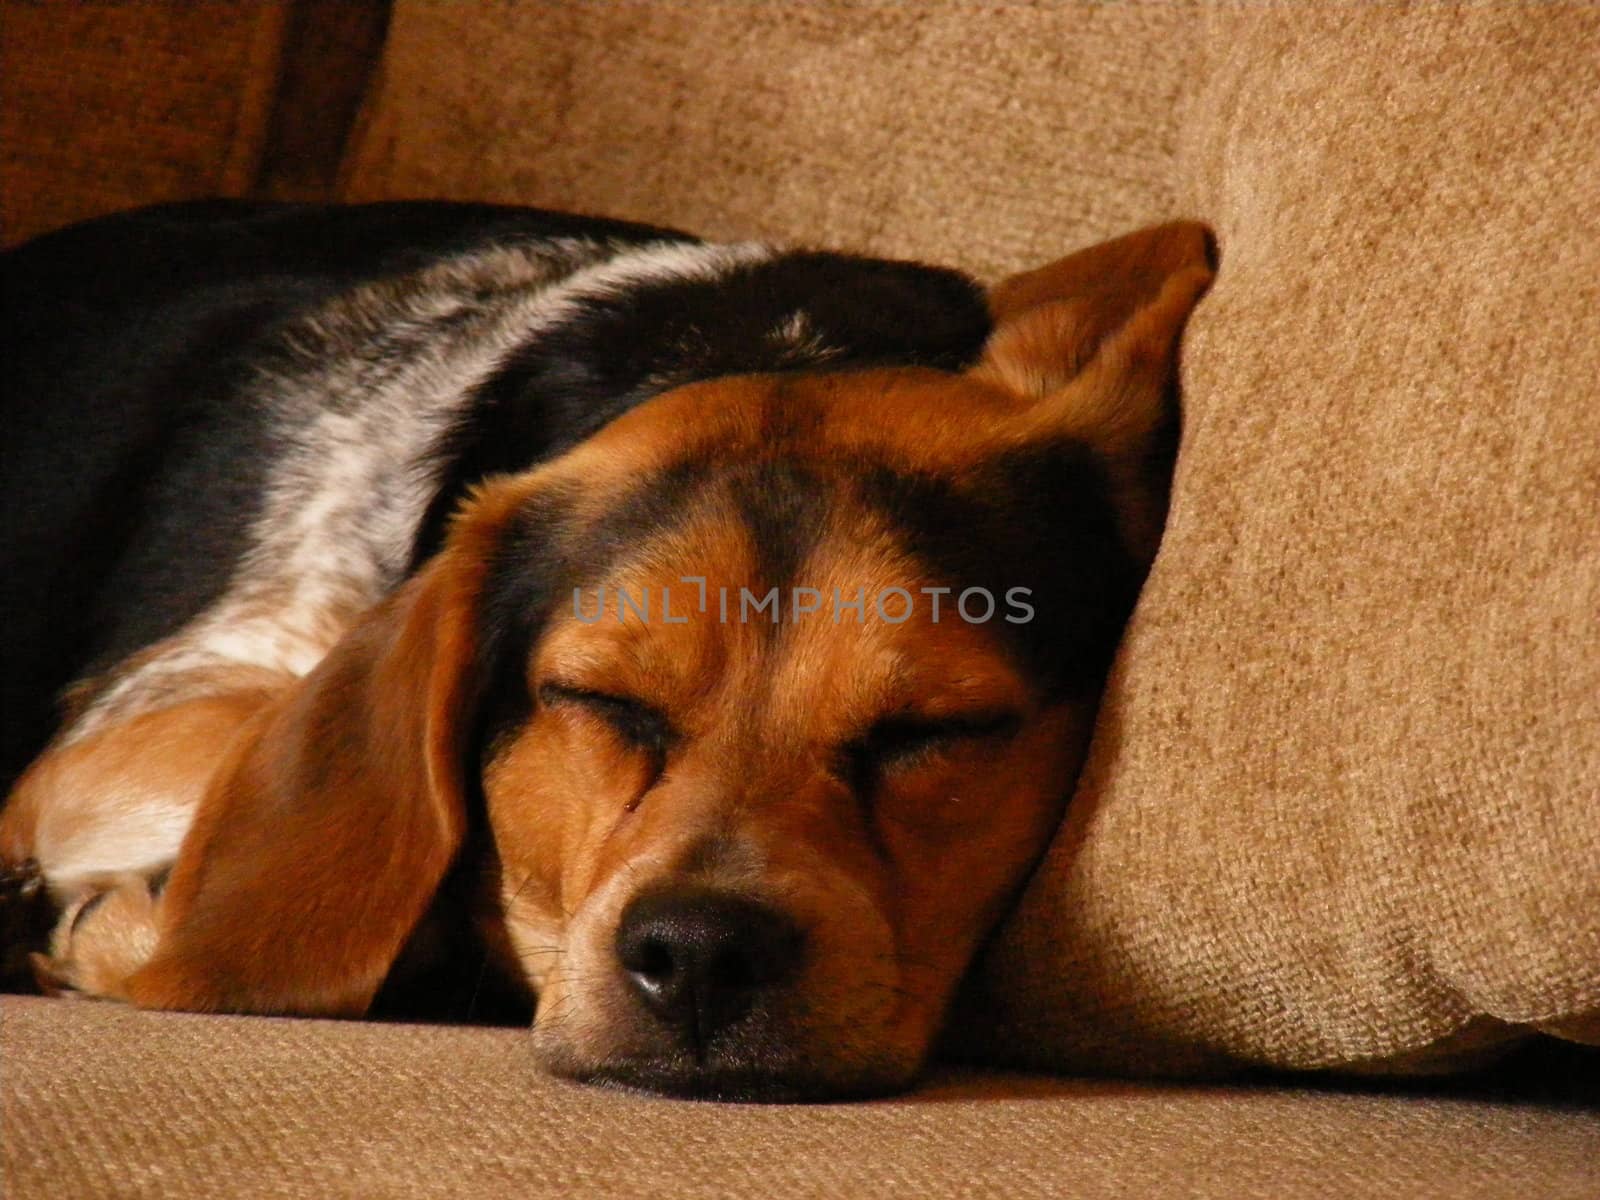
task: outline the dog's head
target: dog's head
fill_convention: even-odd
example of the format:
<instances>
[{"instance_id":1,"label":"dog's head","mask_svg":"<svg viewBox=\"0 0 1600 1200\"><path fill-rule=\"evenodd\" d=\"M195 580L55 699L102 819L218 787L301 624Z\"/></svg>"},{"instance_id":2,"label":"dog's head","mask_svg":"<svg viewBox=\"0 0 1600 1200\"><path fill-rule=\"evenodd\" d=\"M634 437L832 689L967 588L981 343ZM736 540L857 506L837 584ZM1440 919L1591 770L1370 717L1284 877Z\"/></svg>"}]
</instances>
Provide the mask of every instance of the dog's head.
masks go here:
<instances>
[{"instance_id":1,"label":"dog's head","mask_svg":"<svg viewBox=\"0 0 1600 1200\"><path fill-rule=\"evenodd\" d=\"M854 1094L900 1086L917 1071L961 974L1048 841L1078 767L1106 665L1160 532L1175 347L1186 316L1210 279L1202 230L1177 224L1119 240L1001 285L990 298L997 325L980 363L962 374L909 367L723 379L683 386L642 405L547 467L488 483L458 517L443 551L332 653L299 691L241 741L168 886L169 926L159 955L130 985L136 1000L179 1007L362 1011L463 845L482 863L489 939L539 996L534 1038L543 1061L564 1074L702 1095Z\"/></svg>"}]
</instances>

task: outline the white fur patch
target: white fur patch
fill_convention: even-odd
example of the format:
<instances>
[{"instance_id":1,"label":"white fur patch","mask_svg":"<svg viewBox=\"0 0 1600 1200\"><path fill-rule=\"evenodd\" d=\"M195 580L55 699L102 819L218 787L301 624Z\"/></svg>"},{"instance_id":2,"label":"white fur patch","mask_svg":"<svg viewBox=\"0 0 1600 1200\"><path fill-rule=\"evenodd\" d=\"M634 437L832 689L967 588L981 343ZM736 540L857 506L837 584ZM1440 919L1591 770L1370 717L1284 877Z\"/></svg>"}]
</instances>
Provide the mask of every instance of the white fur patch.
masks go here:
<instances>
[{"instance_id":1,"label":"white fur patch","mask_svg":"<svg viewBox=\"0 0 1600 1200\"><path fill-rule=\"evenodd\" d=\"M52 822L47 813L38 830L35 851L53 895L62 902L113 876L128 874L152 876L173 862L194 814L188 804L165 804L154 798L142 798L137 805L119 802L121 798L105 797L103 819L74 822Z\"/></svg>"},{"instance_id":2,"label":"white fur patch","mask_svg":"<svg viewBox=\"0 0 1600 1200\"><path fill-rule=\"evenodd\" d=\"M603 241L556 239L473 252L355 290L285 330L278 360L262 368L250 392L235 402L265 405L274 415L275 436L288 448L274 465L246 553L227 593L173 636L115 672L62 739L64 745L109 724L213 688L207 679L237 667L301 675L310 671L360 615L396 585L406 568L416 532L438 485L428 455L480 383L537 334L579 314L585 301L626 292L632 286L678 279L712 279L776 253L764 244L705 245L670 241L623 247Z\"/></svg>"}]
</instances>

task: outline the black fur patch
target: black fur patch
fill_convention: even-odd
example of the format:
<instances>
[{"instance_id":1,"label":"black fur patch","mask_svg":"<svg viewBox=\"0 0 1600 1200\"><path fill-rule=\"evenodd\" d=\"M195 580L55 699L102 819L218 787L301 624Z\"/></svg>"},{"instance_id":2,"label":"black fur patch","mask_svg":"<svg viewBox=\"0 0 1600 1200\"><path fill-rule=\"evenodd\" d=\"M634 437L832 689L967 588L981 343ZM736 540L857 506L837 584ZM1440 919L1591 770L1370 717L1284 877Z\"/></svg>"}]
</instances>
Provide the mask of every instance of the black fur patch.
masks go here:
<instances>
[{"instance_id":1,"label":"black fur patch","mask_svg":"<svg viewBox=\"0 0 1600 1200\"><path fill-rule=\"evenodd\" d=\"M831 503L830 485L814 472L782 458L757 462L731 474L728 479L736 507L755 547L758 583L762 590L776 586L785 595L794 584L805 582L796 578L808 554L822 537Z\"/></svg>"},{"instance_id":2,"label":"black fur patch","mask_svg":"<svg viewBox=\"0 0 1600 1200\"><path fill-rule=\"evenodd\" d=\"M1050 696L1097 691L1143 579L1121 540L1103 469L1091 451L1080 442L1064 441L1030 448L993 460L971 478L956 482L933 476L901 473L882 465L864 464L859 472L864 496L897 530L907 550L954 590L945 600L947 619L960 619L954 608L963 589L984 588L995 598L996 612L984 625L1012 647L1018 664ZM1028 588L1032 619L1008 623L1006 595L1013 588Z\"/></svg>"},{"instance_id":3,"label":"black fur patch","mask_svg":"<svg viewBox=\"0 0 1600 1200\"><path fill-rule=\"evenodd\" d=\"M572 447L642 401L686 383L739 374L889 365L959 368L976 358L991 328L983 296L972 280L955 272L911 264L808 251L741 265L714 279L682 278L643 283L605 298L592 299L560 327L542 331L482 384L435 454L442 464L438 493L419 532L413 562L418 564L440 548L449 515L470 486L491 474L523 471ZM774 335L799 314L805 334L799 343Z\"/></svg>"}]
</instances>

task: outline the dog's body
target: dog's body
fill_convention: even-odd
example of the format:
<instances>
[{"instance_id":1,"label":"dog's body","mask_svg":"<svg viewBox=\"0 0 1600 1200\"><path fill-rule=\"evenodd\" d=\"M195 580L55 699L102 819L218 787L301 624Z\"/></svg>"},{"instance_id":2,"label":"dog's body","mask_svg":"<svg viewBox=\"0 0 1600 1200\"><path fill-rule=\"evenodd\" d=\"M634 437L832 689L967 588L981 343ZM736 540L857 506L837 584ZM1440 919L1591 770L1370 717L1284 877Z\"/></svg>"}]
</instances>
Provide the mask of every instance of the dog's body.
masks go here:
<instances>
[{"instance_id":1,"label":"dog's body","mask_svg":"<svg viewBox=\"0 0 1600 1200\"><path fill-rule=\"evenodd\" d=\"M810 1094L897 1086L916 1068L969 957L1044 844L1078 761L1101 675L1159 529L1174 339L1209 275L1198 227L1167 226L1009 282L988 298L955 273L848 256L702 243L668 231L476 205L390 205L345 209L203 204L133 213L43 239L6 256L8 482L4 526L6 779L23 770L0 821L0 866L40 877L64 912L41 970L52 985L159 1007L354 1014L367 1011L408 944L460 941L436 916L457 896L499 973L539 996L537 1031L546 1062L572 1074L695 1092Z\"/></svg>"}]
</instances>

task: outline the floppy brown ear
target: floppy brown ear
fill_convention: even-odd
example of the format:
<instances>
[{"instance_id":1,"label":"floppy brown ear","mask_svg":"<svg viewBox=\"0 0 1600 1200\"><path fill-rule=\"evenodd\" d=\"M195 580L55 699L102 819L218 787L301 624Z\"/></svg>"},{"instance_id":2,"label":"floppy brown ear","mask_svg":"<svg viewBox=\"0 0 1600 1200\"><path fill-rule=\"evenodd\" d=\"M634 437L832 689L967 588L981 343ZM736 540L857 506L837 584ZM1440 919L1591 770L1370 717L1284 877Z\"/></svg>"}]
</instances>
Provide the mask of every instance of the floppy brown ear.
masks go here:
<instances>
[{"instance_id":1,"label":"floppy brown ear","mask_svg":"<svg viewBox=\"0 0 1600 1200\"><path fill-rule=\"evenodd\" d=\"M1169 444L1176 416L1172 403L1179 340L1187 318L1213 278L1210 237L1204 225L1176 221L1105 242L1044 267L1007 279L992 289L988 300L996 324L974 375L1037 402L1025 415L1023 436L1031 439L1068 438L1088 444L1105 462L1131 548L1145 557L1153 556L1164 500L1165 463L1154 461Z\"/></svg>"},{"instance_id":2,"label":"floppy brown ear","mask_svg":"<svg viewBox=\"0 0 1600 1200\"><path fill-rule=\"evenodd\" d=\"M128 998L148 1008L353 1015L363 1013L428 904L462 842L466 825L464 772L475 646L474 609L483 571L477 556L446 548L412 581L365 617L285 699L252 718L210 787L162 896L161 937L150 961L127 980Z\"/></svg>"}]
</instances>

